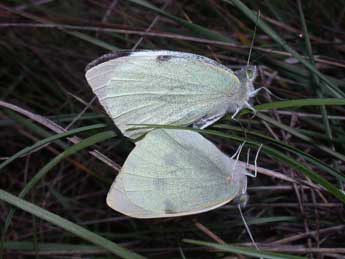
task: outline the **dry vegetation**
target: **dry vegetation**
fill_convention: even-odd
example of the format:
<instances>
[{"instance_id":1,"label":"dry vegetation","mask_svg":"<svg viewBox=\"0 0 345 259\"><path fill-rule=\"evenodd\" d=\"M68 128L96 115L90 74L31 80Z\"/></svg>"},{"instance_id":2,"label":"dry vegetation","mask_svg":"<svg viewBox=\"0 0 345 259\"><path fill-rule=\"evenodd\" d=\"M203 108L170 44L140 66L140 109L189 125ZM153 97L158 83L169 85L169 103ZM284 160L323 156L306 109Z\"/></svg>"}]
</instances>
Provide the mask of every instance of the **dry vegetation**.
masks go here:
<instances>
[{"instance_id":1,"label":"dry vegetation","mask_svg":"<svg viewBox=\"0 0 345 259\"><path fill-rule=\"evenodd\" d=\"M280 258L345 258L344 192L345 148L344 128L345 112L345 62L344 1L293 1L211 0L206 1L82 0L42 0L20 1L9 0L0 2L0 159L0 217L2 229L1 251L4 258L119 258L240 258L249 257ZM249 202L243 211L261 251L253 250L237 209L229 205L207 213L184 217L149 220L137 220L120 215L106 206L105 197L110 185L134 144L120 135L97 101L90 102L94 97L84 78L84 68L92 60L102 54L120 49L165 49L192 52L210 57L234 69L246 64L258 10L262 13L258 22L251 62L259 66L259 76L255 83L256 87L265 86L282 99L262 93L255 100L257 115L252 119L248 111L243 112L238 121L231 120L229 115L202 133L230 155L245 138L252 154L260 143L264 145L258 160L259 172L257 179L249 179ZM246 160L246 152L243 152L242 162ZM263 251L273 251L279 254L269 254Z\"/></svg>"}]
</instances>

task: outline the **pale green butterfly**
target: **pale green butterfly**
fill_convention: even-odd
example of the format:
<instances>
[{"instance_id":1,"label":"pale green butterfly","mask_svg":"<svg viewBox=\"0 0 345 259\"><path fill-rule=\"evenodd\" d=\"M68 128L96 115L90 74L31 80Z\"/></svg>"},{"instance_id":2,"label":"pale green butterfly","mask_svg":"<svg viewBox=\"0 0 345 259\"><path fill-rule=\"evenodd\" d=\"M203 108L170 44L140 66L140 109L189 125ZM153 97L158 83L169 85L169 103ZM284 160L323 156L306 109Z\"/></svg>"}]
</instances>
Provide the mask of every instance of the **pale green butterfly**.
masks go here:
<instances>
[{"instance_id":1,"label":"pale green butterfly","mask_svg":"<svg viewBox=\"0 0 345 259\"><path fill-rule=\"evenodd\" d=\"M109 207L126 215L137 218L152 218L181 216L205 212L221 206L236 198L245 195L247 186L247 177L248 173L244 167L238 164L236 160L225 155L212 143L198 133L188 130L164 129L156 129L146 134L143 139L137 142L135 147L128 157L110 189L106 200Z\"/></svg>"},{"instance_id":2,"label":"pale green butterfly","mask_svg":"<svg viewBox=\"0 0 345 259\"><path fill-rule=\"evenodd\" d=\"M253 83L256 76L256 66L247 66L239 71L235 72L211 59L202 56L189 53L162 50L156 51L149 51L145 50L133 52L120 52L112 54L107 54L90 63L86 69L86 79L106 111L124 135L131 138L138 137L150 129L128 130L135 124L181 125L186 126L191 124L198 128L205 128L221 118L228 112L234 112L233 118L243 108L248 108L255 111L248 101L251 97L255 96L260 89L254 90Z\"/></svg>"}]
</instances>

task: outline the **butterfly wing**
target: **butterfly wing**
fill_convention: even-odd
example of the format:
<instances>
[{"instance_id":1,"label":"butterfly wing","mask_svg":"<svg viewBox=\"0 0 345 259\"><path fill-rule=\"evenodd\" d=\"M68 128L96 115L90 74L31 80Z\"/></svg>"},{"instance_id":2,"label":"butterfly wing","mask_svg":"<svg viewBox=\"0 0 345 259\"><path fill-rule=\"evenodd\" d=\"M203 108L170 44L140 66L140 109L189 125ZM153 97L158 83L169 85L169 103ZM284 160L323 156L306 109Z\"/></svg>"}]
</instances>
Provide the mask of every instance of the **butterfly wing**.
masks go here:
<instances>
[{"instance_id":1,"label":"butterfly wing","mask_svg":"<svg viewBox=\"0 0 345 259\"><path fill-rule=\"evenodd\" d=\"M189 125L201 119L205 120L209 117L215 117L219 118L226 113L230 96L240 87L240 83L236 75L229 69L208 58L187 53L168 51L141 51L125 56L112 59L96 65L87 70L86 77L88 82L109 115L124 135L134 138L148 131L140 130L127 131L135 124Z\"/></svg>"},{"instance_id":2,"label":"butterfly wing","mask_svg":"<svg viewBox=\"0 0 345 259\"><path fill-rule=\"evenodd\" d=\"M151 218L160 217L159 213L156 213L145 209L139 206L138 206L134 203L127 197L125 188L124 187L123 182L120 176L120 174L113 183L107 196L107 202L108 206L129 216L135 217L146 218Z\"/></svg>"},{"instance_id":3,"label":"butterfly wing","mask_svg":"<svg viewBox=\"0 0 345 259\"><path fill-rule=\"evenodd\" d=\"M230 201L243 190L243 186L246 182L245 169L238 167L234 168L234 161L225 155L213 144L197 133L183 130L177 130L157 129L147 134L144 139L138 142L136 147L130 154L110 190L107 197L107 204L114 209L132 217L143 218L166 217L179 216L204 212L220 206Z\"/></svg>"}]
</instances>

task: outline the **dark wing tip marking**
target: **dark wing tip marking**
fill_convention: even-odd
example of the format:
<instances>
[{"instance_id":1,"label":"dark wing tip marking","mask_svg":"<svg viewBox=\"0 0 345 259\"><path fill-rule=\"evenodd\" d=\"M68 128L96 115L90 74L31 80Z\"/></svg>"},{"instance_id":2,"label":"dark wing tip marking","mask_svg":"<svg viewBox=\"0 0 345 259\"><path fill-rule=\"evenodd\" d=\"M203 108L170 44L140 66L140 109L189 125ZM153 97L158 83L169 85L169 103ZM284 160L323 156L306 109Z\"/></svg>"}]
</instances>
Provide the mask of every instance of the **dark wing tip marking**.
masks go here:
<instances>
[{"instance_id":1,"label":"dark wing tip marking","mask_svg":"<svg viewBox=\"0 0 345 259\"><path fill-rule=\"evenodd\" d=\"M100 64L108 61L111 60L122 57L130 55L133 51L125 50L121 50L114 52L105 54L94 60L88 64L85 68L85 72L86 72L90 69Z\"/></svg>"}]
</instances>

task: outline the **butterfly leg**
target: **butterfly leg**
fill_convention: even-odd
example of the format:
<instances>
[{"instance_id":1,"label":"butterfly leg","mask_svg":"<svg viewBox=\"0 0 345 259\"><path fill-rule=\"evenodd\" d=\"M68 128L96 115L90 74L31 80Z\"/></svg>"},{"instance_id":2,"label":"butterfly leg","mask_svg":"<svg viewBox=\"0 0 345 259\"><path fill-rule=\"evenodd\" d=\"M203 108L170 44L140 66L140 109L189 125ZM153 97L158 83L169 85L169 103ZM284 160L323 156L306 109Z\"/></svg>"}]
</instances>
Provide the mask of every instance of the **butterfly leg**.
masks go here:
<instances>
[{"instance_id":1,"label":"butterfly leg","mask_svg":"<svg viewBox=\"0 0 345 259\"><path fill-rule=\"evenodd\" d=\"M243 104L242 105L237 107L234 114L233 114L231 118L234 120L236 120L235 118L238 113L239 113L241 109L246 108L250 109L253 113L252 119L253 118L254 118L256 114L256 110L247 102L243 102L245 103Z\"/></svg>"},{"instance_id":2,"label":"butterfly leg","mask_svg":"<svg viewBox=\"0 0 345 259\"><path fill-rule=\"evenodd\" d=\"M238 148L236 151L230 158L233 159L237 156L239 156L241 152L244 145L245 145L246 141L244 141Z\"/></svg>"},{"instance_id":3,"label":"butterfly leg","mask_svg":"<svg viewBox=\"0 0 345 259\"><path fill-rule=\"evenodd\" d=\"M250 92L249 91L249 96L250 98L254 97L262 90L264 90L271 95L272 95L272 92L266 87L261 87L259 88L258 88Z\"/></svg>"},{"instance_id":4,"label":"butterfly leg","mask_svg":"<svg viewBox=\"0 0 345 259\"><path fill-rule=\"evenodd\" d=\"M261 87L259 88L254 90L250 92L249 93L249 97L251 98L256 96L261 90L265 90L268 94L273 96L280 100L284 100L284 98L282 98L274 94L266 87Z\"/></svg>"},{"instance_id":5,"label":"butterfly leg","mask_svg":"<svg viewBox=\"0 0 345 259\"><path fill-rule=\"evenodd\" d=\"M245 102L243 106L243 107L247 108L251 110L253 114L251 118L252 120L256 115L256 111L254 107L252 106L247 102Z\"/></svg>"},{"instance_id":6,"label":"butterfly leg","mask_svg":"<svg viewBox=\"0 0 345 259\"><path fill-rule=\"evenodd\" d=\"M240 111L242 107L237 107L234 114L231 116L231 119L236 120L238 119L235 119L236 116Z\"/></svg>"},{"instance_id":7,"label":"butterfly leg","mask_svg":"<svg viewBox=\"0 0 345 259\"><path fill-rule=\"evenodd\" d=\"M260 152L263 145L261 143L256 154L254 162L254 174L248 173L246 173L247 176L254 177L254 179L257 175L257 160ZM247 162L248 164L248 161Z\"/></svg>"},{"instance_id":8,"label":"butterfly leg","mask_svg":"<svg viewBox=\"0 0 345 259\"><path fill-rule=\"evenodd\" d=\"M212 115L208 115L203 117L194 123L193 124L193 128L196 128L203 129L207 127L217 121L224 116L225 112L221 112L221 113L214 114Z\"/></svg>"},{"instance_id":9,"label":"butterfly leg","mask_svg":"<svg viewBox=\"0 0 345 259\"><path fill-rule=\"evenodd\" d=\"M246 142L245 140L239 147L235 153L231 158L234 159L235 155L236 157L235 162L234 162L232 170L233 169L234 171L237 165L237 163L239 159L239 157L241 153L242 149Z\"/></svg>"}]
</instances>

